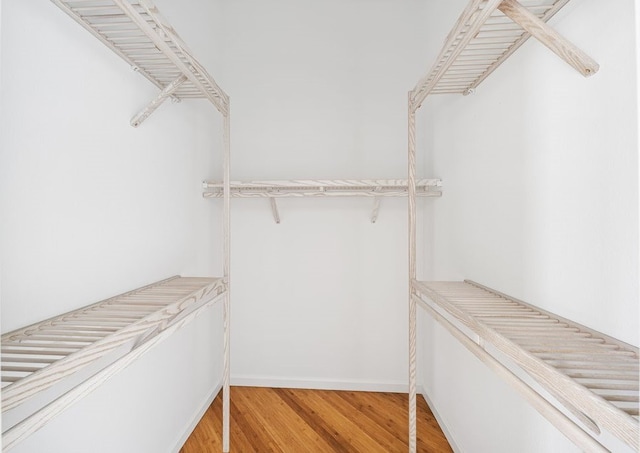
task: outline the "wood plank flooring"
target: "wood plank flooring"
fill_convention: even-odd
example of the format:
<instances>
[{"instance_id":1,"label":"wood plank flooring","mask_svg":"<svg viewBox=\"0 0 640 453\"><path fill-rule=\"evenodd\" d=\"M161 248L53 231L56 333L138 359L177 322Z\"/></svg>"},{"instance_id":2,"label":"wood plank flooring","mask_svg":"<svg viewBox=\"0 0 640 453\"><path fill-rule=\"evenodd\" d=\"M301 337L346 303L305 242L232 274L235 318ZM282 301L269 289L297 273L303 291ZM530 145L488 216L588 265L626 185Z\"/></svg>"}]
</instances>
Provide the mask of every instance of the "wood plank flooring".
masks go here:
<instances>
[{"instance_id":1,"label":"wood plank flooring","mask_svg":"<svg viewBox=\"0 0 640 453\"><path fill-rule=\"evenodd\" d=\"M231 453L266 453L271 452L294 453L314 453L346 452L378 453L407 452L407 394L242 387L233 387L231 401ZM221 395L217 396L179 453L205 453L222 451ZM451 448L431 412L422 398L418 396L418 452L452 452Z\"/></svg>"}]
</instances>

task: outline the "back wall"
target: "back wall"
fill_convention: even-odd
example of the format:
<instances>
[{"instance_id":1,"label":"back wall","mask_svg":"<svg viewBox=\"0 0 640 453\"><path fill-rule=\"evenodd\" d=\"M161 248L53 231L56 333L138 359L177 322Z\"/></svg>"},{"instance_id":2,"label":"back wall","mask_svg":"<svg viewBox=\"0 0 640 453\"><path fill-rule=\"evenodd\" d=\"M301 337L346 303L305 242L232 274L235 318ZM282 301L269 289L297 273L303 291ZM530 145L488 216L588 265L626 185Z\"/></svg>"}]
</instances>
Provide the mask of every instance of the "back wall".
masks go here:
<instances>
[{"instance_id":1,"label":"back wall","mask_svg":"<svg viewBox=\"0 0 640 453\"><path fill-rule=\"evenodd\" d=\"M420 73L426 32L421 26L426 7L423 1L352 0L348 1L241 0L221 3L223 21L219 32L224 60L222 82L232 96L232 174L234 179L301 179L406 178L406 94ZM384 199L377 223L369 223L372 199L278 199L282 224L274 224L267 200L234 200L232 226L233 311L232 316L232 382L238 384L262 384L308 387L402 390L406 388L407 350L407 199Z\"/></svg>"}]
</instances>

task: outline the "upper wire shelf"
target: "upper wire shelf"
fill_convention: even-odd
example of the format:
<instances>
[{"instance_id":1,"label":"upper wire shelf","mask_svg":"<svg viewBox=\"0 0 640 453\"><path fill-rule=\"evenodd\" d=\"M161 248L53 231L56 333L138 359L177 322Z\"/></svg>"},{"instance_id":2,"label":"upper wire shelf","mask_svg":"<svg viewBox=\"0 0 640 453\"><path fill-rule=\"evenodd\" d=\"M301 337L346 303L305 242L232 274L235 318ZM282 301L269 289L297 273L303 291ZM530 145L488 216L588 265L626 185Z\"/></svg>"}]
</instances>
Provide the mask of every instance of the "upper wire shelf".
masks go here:
<instances>
[{"instance_id":1,"label":"upper wire shelf","mask_svg":"<svg viewBox=\"0 0 640 453\"><path fill-rule=\"evenodd\" d=\"M131 125L137 126L146 119L168 96L179 100L189 98L204 98L212 102L222 115L227 115L229 110L229 98L212 77L197 60L173 28L159 12L156 6L148 0L51 0L60 8L155 85L162 90L159 96L131 120Z\"/></svg>"}]
</instances>

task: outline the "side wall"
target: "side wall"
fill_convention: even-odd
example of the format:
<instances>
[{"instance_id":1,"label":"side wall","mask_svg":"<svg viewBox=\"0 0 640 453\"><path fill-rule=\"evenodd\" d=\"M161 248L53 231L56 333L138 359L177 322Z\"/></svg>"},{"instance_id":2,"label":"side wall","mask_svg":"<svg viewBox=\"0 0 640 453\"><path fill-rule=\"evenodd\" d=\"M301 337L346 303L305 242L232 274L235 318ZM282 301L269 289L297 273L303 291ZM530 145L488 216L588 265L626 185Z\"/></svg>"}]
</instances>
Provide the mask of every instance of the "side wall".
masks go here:
<instances>
[{"instance_id":1,"label":"side wall","mask_svg":"<svg viewBox=\"0 0 640 453\"><path fill-rule=\"evenodd\" d=\"M221 275L220 204L201 199L201 180L221 176L221 117L205 100L164 105L137 130L129 126L129 118L158 93L155 88L49 1L11 1L2 3L2 105L0 167L0 223L2 332L8 331L173 275ZM221 312L219 304L12 450L18 452L159 452L172 450L218 385L221 373ZM212 30L207 26L214 14L212 5L194 0L186 2L157 1L159 7L198 55L211 55ZM205 66L215 73L215 64L204 59Z\"/></svg>"},{"instance_id":2,"label":"side wall","mask_svg":"<svg viewBox=\"0 0 640 453\"><path fill-rule=\"evenodd\" d=\"M444 181L444 198L427 207L429 220L422 225L431 242L424 246L422 277L430 279L472 279L638 346L638 159L637 54L633 0L616 1L616 7L594 0L571 3L551 21L553 26L601 63L600 72L586 80L533 39L478 88L476 95L435 97L427 102L421 116L420 152L429 154L427 168ZM421 368L425 389L461 452L521 452L574 451L574 447L516 394L425 315L421 321ZM432 17L441 12L461 11L465 2L430 1Z\"/></svg>"}]
</instances>

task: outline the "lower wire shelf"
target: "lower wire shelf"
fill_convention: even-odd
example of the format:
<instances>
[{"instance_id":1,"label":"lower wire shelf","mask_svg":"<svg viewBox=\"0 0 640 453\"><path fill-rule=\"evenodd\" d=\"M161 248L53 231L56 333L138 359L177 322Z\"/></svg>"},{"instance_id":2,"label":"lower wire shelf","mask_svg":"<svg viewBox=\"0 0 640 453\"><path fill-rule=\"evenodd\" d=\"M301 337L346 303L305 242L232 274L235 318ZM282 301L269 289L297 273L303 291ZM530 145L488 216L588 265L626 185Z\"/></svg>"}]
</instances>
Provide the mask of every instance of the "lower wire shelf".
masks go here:
<instances>
[{"instance_id":1,"label":"lower wire shelf","mask_svg":"<svg viewBox=\"0 0 640 453\"><path fill-rule=\"evenodd\" d=\"M575 417L596 437L604 429L637 451L639 447L639 361L638 348L473 282L424 282L413 280L412 293L415 300L480 358L494 369L503 356L526 373ZM589 439L583 446L589 451L605 451ZM562 419L557 423L568 426L561 413L547 418L551 421ZM573 436L565 432L576 443L582 442L590 434ZM526 395L537 394L534 400L546 398L534 390L525 388ZM499 372L513 380L519 380L514 374ZM545 408L539 411L544 414L552 409L544 402ZM569 431L576 432L571 426Z\"/></svg>"},{"instance_id":2,"label":"lower wire shelf","mask_svg":"<svg viewBox=\"0 0 640 453\"><path fill-rule=\"evenodd\" d=\"M24 420L2 433L3 448L7 449L48 422L53 417L150 349L154 345L189 322L207 307L214 303L226 292L227 286L224 278L208 278L175 276L71 312L2 335L2 410L3 414L53 386L68 377L85 370L90 365L121 348L126 348L125 352L92 376Z\"/></svg>"}]
</instances>

